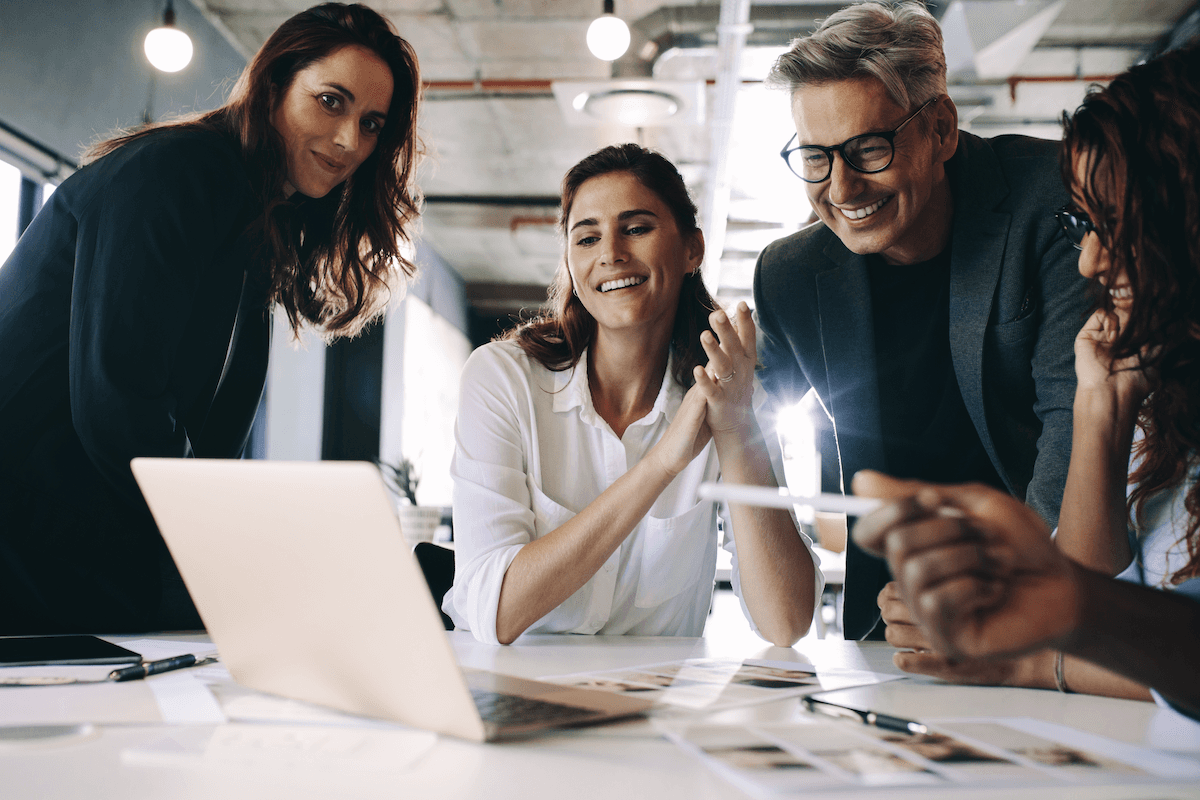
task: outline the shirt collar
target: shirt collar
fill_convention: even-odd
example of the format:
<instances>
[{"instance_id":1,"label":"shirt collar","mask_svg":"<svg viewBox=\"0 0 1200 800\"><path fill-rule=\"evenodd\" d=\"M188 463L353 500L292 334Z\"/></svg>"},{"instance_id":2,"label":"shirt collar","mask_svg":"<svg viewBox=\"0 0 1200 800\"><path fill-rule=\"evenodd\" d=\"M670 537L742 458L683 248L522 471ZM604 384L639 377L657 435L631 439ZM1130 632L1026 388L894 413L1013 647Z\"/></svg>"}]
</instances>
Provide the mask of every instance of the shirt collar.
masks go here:
<instances>
[{"instance_id":1,"label":"shirt collar","mask_svg":"<svg viewBox=\"0 0 1200 800\"><path fill-rule=\"evenodd\" d=\"M554 373L554 390L553 411L559 414L579 407L582 420L598 426L601 421L593 406L588 379L587 359L589 351L585 350L573 368ZM669 355L661 386L651 411L634 425L652 425L662 414L670 423L682 403L684 390L672 377L675 357L672 351Z\"/></svg>"}]
</instances>

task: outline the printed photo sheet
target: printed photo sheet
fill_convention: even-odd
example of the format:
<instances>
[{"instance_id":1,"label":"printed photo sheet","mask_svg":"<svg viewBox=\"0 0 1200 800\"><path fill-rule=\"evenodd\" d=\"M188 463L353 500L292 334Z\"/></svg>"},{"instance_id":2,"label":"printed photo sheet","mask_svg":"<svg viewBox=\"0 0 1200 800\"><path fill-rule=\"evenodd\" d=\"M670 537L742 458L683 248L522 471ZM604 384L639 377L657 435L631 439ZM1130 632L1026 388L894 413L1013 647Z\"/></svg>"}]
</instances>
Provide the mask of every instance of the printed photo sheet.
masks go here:
<instances>
[{"instance_id":1,"label":"printed photo sheet","mask_svg":"<svg viewBox=\"0 0 1200 800\"><path fill-rule=\"evenodd\" d=\"M753 796L770 797L822 790L886 787L1047 786L1200 780L1200 762L1131 745L1029 718L987 718L932 721L927 734L903 734L862 725L804 718L793 722L748 726L659 722L659 727L673 741L731 783Z\"/></svg>"},{"instance_id":2,"label":"printed photo sheet","mask_svg":"<svg viewBox=\"0 0 1200 800\"><path fill-rule=\"evenodd\" d=\"M651 700L660 706L709 711L776 700L780 698L896 680L899 676L856 670L822 670L800 663L756 660L714 659L690 659L681 661L636 666L612 670L543 677L546 681L637 696Z\"/></svg>"}]
</instances>

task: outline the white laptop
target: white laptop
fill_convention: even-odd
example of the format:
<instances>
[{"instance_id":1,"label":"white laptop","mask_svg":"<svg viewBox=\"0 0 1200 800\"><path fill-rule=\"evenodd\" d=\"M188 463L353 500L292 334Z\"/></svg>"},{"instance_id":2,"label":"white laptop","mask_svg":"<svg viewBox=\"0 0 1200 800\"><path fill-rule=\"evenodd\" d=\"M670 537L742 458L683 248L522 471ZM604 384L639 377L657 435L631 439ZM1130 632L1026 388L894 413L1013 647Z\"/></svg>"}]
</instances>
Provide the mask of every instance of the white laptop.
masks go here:
<instances>
[{"instance_id":1,"label":"white laptop","mask_svg":"<svg viewBox=\"0 0 1200 800\"><path fill-rule=\"evenodd\" d=\"M242 460L136 458L132 470L222 660L238 683L262 691L482 742L552 728L591 724L644 713L651 703L641 699L459 668L431 594L392 509L391 499L374 465L360 462L298 463Z\"/></svg>"}]
</instances>

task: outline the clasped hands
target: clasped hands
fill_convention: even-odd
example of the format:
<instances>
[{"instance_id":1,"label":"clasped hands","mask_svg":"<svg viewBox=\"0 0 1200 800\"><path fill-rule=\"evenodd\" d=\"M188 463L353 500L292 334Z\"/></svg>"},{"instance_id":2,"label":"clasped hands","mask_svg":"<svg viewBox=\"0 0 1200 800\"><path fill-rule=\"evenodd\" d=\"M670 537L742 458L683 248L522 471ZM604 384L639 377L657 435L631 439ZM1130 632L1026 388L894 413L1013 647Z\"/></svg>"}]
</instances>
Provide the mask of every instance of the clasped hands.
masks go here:
<instances>
[{"instance_id":1,"label":"clasped hands","mask_svg":"<svg viewBox=\"0 0 1200 800\"><path fill-rule=\"evenodd\" d=\"M706 366L696 366L693 371L694 384L687 392L681 406L663 438L655 448L664 467L672 474L678 474L703 448L713 436L737 435L748 428L753 419L752 403L754 370L757 358L756 343L756 330L750 310L745 302L740 302L731 317L722 310L713 311L708 319L712 330L701 333L701 344L709 360Z\"/></svg>"},{"instance_id":2,"label":"clasped hands","mask_svg":"<svg viewBox=\"0 0 1200 800\"><path fill-rule=\"evenodd\" d=\"M1068 644L1080 618L1082 599L1077 566L1058 551L1040 517L1032 509L1004 493L977 484L946 486L899 480L869 471L854 476L854 494L894 500L856 523L852 534L859 547L886 558L895 579L878 596L890 644L910 651L895 654L894 663L901 669L964 683L1033 685L1032 671L1044 669L1042 650Z\"/></svg>"}]
</instances>

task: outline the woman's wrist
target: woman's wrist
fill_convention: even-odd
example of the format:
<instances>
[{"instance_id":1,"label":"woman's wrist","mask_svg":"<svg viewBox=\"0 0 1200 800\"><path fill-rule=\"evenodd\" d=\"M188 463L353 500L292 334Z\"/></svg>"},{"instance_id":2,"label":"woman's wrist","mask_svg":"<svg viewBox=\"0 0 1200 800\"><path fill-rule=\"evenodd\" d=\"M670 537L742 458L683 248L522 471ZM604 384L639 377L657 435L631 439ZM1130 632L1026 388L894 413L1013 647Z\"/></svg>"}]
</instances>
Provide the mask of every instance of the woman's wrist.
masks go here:
<instances>
[{"instance_id":1,"label":"woman's wrist","mask_svg":"<svg viewBox=\"0 0 1200 800\"><path fill-rule=\"evenodd\" d=\"M724 442L750 443L762 439L762 434L758 427L756 420L752 412L747 412L731 425L722 429L712 428L713 440L719 443Z\"/></svg>"},{"instance_id":2,"label":"woman's wrist","mask_svg":"<svg viewBox=\"0 0 1200 800\"><path fill-rule=\"evenodd\" d=\"M1099 426L1104 430L1123 424L1131 426L1135 423L1144 398L1133 392L1120 392L1110 383L1103 386L1093 387L1079 387L1076 392L1073 407L1073 415L1077 425L1082 422Z\"/></svg>"},{"instance_id":3,"label":"woman's wrist","mask_svg":"<svg viewBox=\"0 0 1200 800\"><path fill-rule=\"evenodd\" d=\"M686 467L686 463L680 466L678 470L673 469L668 458L664 458L662 450L665 446L661 440L648 453L645 458L633 465L626 474L632 476L636 474L638 483L647 486L657 486L659 492L664 488Z\"/></svg>"},{"instance_id":4,"label":"woman's wrist","mask_svg":"<svg viewBox=\"0 0 1200 800\"><path fill-rule=\"evenodd\" d=\"M744 424L718 432L713 432L714 447L719 461L723 480L732 483L772 486L778 485L771 469L763 434L752 414Z\"/></svg>"}]
</instances>

